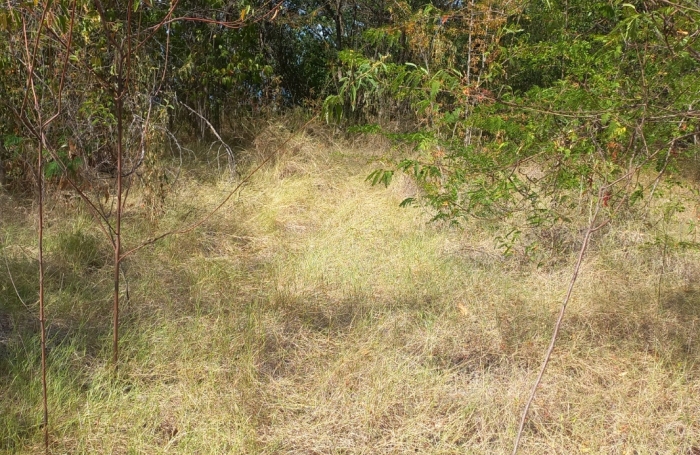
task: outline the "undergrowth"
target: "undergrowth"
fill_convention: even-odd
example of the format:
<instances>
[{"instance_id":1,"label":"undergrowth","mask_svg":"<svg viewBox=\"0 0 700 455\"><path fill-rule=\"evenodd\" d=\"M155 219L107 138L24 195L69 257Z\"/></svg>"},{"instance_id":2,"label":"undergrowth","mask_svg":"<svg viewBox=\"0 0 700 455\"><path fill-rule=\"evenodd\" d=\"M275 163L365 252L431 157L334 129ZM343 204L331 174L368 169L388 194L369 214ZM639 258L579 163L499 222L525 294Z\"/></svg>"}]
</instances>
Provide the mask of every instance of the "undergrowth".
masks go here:
<instances>
[{"instance_id":1,"label":"undergrowth","mask_svg":"<svg viewBox=\"0 0 700 455\"><path fill-rule=\"evenodd\" d=\"M459 228L428 222L432 215L421 208L399 208L400 201L419 194L414 184L399 176L388 189L372 187L364 180L383 151L368 143L342 144L318 135L297 137L287 145L289 152L262 169L223 210L190 233L166 239L130 257L123 266L129 296L123 308L122 363L115 379L107 363L110 347L110 248L93 226L86 209L57 202L48 212L47 298L51 453L93 454L222 453L270 454L509 453L520 413L547 343L573 263L579 226L565 226L560 233L532 233L545 239L536 261L523 249L505 257L494 240L494 228L472 220ZM596 241L584 263L554 356L534 403L520 453L700 453L700 346L696 327L700 319L700 265L692 206L666 217L662 197L640 217L616 220ZM41 453L40 402L34 210L31 202L0 193L0 452L11 454ZM135 187L125 215L127 244L198 219L233 187L229 174L202 180L203 168L191 165L181 171L155 224ZM253 147L246 162L255 163L283 133L273 127ZM666 195L686 196L671 187Z\"/></svg>"}]
</instances>

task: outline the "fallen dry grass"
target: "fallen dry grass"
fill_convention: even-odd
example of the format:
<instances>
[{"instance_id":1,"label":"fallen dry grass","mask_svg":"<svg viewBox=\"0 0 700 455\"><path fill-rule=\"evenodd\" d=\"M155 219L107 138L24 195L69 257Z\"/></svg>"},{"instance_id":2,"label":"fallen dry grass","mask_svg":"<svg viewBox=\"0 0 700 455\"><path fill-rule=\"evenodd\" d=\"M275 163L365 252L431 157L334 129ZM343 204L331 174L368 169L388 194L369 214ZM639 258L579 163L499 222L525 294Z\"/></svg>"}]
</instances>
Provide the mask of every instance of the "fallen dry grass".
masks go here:
<instances>
[{"instance_id":1,"label":"fallen dry grass","mask_svg":"<svg viewBox=\"0 0 700 455\"><path fill-rule=\"evenodd\" d=\"M262 170L227 207L193 232L168 239L133 256L125 265L131 299L124 304L121 375L112 380L109 367L109 251L81 209L56 206L49 215L50 398L52 452L78 454L180 453L185 454L506 454L511 450L519 417L542 356L575 259L573 251L559 251L557 260L542 268L517 256L505 258L494 247L493 234L475 222L458 229L427 222L431 215L420 208L401 209L397 203L417 190L403 177L387 189L369 186L364 180L380 152L363 145L334 144L329 138L303 136L288 143L289 153ZM619 222L597 240L585 261L556 350L532 409L520 454L700 454L700 384L698 326L700 311L700 257L691 228L692 210L656 225L653 210L643 219ZM4 331L0 347L0 452L21 454L38 453L41 443L36 327L31 323L34 295L32 212L26 204L2 195L0 225L0 326ZM136 196L126 218L128 243L198 218L219 201L233 185L226 177L201 181L185 171L168 199L165 215L156 226L146 218ZM258 154L281 133L275 130L258 143ZM15 285L27 306L18 302Z\"/></svg>"}]
</instances>

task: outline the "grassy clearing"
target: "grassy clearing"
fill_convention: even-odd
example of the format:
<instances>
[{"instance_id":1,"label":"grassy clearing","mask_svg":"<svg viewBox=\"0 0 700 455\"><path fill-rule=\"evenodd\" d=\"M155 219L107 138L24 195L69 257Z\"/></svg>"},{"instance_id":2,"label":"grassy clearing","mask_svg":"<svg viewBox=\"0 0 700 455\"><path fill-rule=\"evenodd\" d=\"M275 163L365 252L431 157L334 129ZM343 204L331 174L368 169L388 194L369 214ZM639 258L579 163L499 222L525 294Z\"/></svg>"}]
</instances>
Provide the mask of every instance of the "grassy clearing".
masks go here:
<instances>
[{"instance_id":1,"label":"grassy clearing","mask_svg":"<svg viewBox=\"0 0 700 455\"><path fill-rule=\"evenodd\" d=\"M170 238L133 256L125 265L130 297L123 312L122 365L118 379L110 377L109 249L84 212L57 204L49 214L48 314L50 343L49 372L52 452L78 454L221 454L458 454L510 453L520 412L543 354L576 252L564 249L543 268L522 260L522 254L504 259L493 246L492 232L476 223L457 229L426 223L430 215L419 209L400 209L398 203L416 190L401 177L388 189L370 187L364 180L377 153L367 146L337 145L317 137L294 138L286 155L259 173L234 201L192 233ZM664 222L654 210L642 221L618 224L598 239L586 260L558 345L526 427L521 453L695 454L700 446L700 384L698 326L700 319L700 258L690 226L697 216L690 210ZM34 223L31 204L0 194L0 453L29 454L41 451L36 310ZM184 171L157 226L149 222L135 192L126 218L128 243L199 218L232 187L227 178L202 180ZM663 247L666 234L686 242L686 247ZM262 154L267 142L261 141L253 156Z\"/></svg>"}]
</instances>

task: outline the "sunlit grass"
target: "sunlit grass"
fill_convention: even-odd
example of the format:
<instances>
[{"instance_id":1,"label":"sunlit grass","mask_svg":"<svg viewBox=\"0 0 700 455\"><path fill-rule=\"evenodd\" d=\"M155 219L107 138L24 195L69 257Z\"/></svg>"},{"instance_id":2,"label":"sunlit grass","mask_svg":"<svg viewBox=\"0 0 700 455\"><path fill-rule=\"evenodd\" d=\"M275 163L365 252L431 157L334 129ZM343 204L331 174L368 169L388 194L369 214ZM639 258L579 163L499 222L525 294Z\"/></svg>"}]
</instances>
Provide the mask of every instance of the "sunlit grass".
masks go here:
<instances>
[{"instance_id":1,"label":"sunlit grass","mask_svg":"<svg viewBox=\"0 0 700 455\"><path fill-rule=\"evenodd\" d=\"M222 453L268 454L510 453L521 409L540 363L575 259L571 248L541 253L552 256L539 267L520 252L505 258L495 246L492 231L473 221L459 229L428 222L431 215L421 208L400 209L399 202L417 190L401 176L387 190L364 182L378 151L359 144L354 147L301 137L289 142L289 152L258 173L230 203L192 232L172 237L139 251L124 264L130 299L124 294L120 373L114 378L110 365L110 245L82 213L73 217L74 208L57 205L48 213L48 283L50 428L53 454ZM662 211L650 212L641 220L618 221L595 242L587 258L556 349L526 427L521 453L693 453L700 445L698 347L700 257L690 227L695 215L690 209L660 225ZM34 220L28 203L1 197L0 214L25 206L0 220L0 327L3 331L0 347L0 452L32 455L42 450L36 295ZM127 248L152 235L198 220L234 186L228 175L204 181L192 177L202 169L182 173L157 224L149 221L135 188L126 217L125 238ZM664 233L687 243L682 247L660 243ZM565 234L576 240L579 225Z\"/></svg>"}]
</instances>

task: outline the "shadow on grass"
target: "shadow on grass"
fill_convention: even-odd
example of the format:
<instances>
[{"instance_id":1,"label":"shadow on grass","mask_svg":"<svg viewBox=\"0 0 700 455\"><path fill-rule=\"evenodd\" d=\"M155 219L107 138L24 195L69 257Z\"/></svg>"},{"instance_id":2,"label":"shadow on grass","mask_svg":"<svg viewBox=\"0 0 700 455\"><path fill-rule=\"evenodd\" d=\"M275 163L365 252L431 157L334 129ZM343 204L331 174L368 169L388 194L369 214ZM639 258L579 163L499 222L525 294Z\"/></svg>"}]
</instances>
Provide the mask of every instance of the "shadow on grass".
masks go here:
<instances>
[{"instance_id":1,"label":"shadow on grass","mask_svg":"<svg viewBox=\"0 0 700 455\"><path fill-rule=\"evenodd\" d=\"M700 290L687 288L662 294L660 304L647 292L634 292L625 300L617 301L611 298L611 303L605 306L599 304L596 311L586 314L572 314L565 322L562 332L562 340L583 339L595 346L609 346L616 349L649 353L669 366L677 367L680 363L695 370L700 364L700 338L697 333L700 322Z\"/></svg>"},{"instance_id":2,"label":"shadow on grass","mask_svg":"<svg viewBox=\"0 0 700 455\"><path fill-rule=\"evenodd\" d=\"M102 352L111 332L109 308L104 302L109 293L107 275L107 257L96 239L79 231L71 234L61 234L46 240L45 279L45 299L47 326L47 361L49 384L49 396L79 395L86 388L89 381L87 366ZM37 442L41 434L41 359L38 290L38 264L35 258L10 254L8 249L0 250L0 386L4 393L0 405L0 451L6 450L10 453Z\"/></svg>"}]
</instances>

